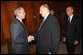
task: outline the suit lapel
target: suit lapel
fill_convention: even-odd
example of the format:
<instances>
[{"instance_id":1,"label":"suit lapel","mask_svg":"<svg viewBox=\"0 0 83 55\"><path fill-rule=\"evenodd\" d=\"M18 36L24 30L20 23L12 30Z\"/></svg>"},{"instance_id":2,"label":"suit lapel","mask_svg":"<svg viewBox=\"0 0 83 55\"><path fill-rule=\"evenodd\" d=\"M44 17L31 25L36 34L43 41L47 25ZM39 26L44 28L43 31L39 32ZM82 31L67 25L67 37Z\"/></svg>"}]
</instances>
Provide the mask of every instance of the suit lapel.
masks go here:
<instances>
[{"instance_id":1,"label":"suit lapel","mask_svg":"<svg viewBox=\"0 0 83 55\"><path fill-rule=\"evenodd\" d=\"M26 31L24 26L23 25L19 20L15 18L18 24L20 24L20 28L21 26L23 30L24 28L24 31Z\"/></svg>"},{"instance_id":2,"label":"suit lapel","mask_svg":"<svg viewBox=\"0 0 83 55\"><path fill-rule=\"evenodd\" d=\"M50 13L47 18L44 22L39 31L43 28L44 28L45 24L46 24L48 19L49 19Z\"/></svg>"}]
</instances>

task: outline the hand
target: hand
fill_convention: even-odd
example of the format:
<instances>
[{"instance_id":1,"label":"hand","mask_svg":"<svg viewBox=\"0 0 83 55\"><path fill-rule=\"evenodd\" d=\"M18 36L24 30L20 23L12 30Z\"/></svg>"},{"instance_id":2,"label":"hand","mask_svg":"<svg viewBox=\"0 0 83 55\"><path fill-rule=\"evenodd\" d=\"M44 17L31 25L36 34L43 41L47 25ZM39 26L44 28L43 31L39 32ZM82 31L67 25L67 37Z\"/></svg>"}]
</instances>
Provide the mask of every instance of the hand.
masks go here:
<instances>
[{"instance_id":1,"label":"hand","mask_svg":"<svg viewBox=\"0 0 83 55\"><path fill-rule=\"evenodd\" d=\"M48 54L52 54L50 51Z\"/></svg>"},{"instance_id":2,"label":"hand","mask_svg":"<svg viewBox=\"0 0 83 55\"><path fill-rule=\"evenodd\" d=\"M76 45L80 42L76 41L75 40L74 45Z\"/></svg>"},{"instance_id":3,"label":"hand","mask_svg":"<svg viewBox=\"0 0 83 55\"><path fill-rule=\"evenodd\" d=\"M63 41L64 42L66 42L66 38L64 36Z\"/></svg>"},{"instance_id":4,"label":"hand","mask_svg":"<svg viewBox=\"0 0 83 55\"><path fill-rule=\"evenodd\" d=\"M34 40L34 36L29 35L29 37L33 38L31 39Z\"/></svg>"},{"instance_id":5,"label":"hand","mask_svg":"<svg viewBox=\"0 0 83 55\"><path fill-rule=\"evenodd\" d=\"M28 38L28 42L32 42L31 41L35 39L33 38L35 37L31 36L26 37Z\"/></svg>"}]
</instances>

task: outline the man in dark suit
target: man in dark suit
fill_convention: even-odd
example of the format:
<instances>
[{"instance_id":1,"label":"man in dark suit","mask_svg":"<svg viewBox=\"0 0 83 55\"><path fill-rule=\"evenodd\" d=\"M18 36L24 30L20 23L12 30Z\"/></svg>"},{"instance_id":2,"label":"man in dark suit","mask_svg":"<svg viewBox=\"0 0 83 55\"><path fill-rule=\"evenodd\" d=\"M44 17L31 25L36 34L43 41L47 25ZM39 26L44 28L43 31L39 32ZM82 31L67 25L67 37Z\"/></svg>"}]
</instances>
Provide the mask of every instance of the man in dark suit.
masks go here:
<instances>
[{"instance_id":1,"label":"man in dark suit","mask_svg":"<svg viewBox=\"0 0 83 55\"><path fill-rule=\"evenodd\" d=\"M42 6L41 4L40 11L41 16L42 14L43 20L41 22L37 32L35 34L34 33L32 37L35 37L33 39L37 41L37 53L40 54L57 54L58 49L59 45L60 35L60 29L58 21L56 17L51 15L49 10L49 6L47 4L43 4Z\"/></svg>"},{"instance_id":2,"label":"man in dark suit","mask_svg":"<svg viewBox=\"0 0 83 55\"><path fill-rule=\"evenodd\" d=\"M10 32L12 40L12 54L28 54L29 52L29 43L27 43L31 41L30 36L29 38L26 30L24 26L24 22L23 24L22 19L24 19L26 14L23 7L19 7L15 9L14 14L16 17L12 23L11 24L10 28Z\"/></svg>"},{"instance_id":3,"label":"man in dark suit","mask_svg":"<svg viewBox=\"0 0 83 55\"><path fill-rule=\"evenodd\" d=\"M75 49L79 42L81 30L81 26L80 19L76 16L73 14L74 10L72 6L68 6L70 7L67 7L66 11L68 16L66 17L65 22L65 35L63 39L64 43L65 41L66 43L67 50L69 54L73 54L75 51Z\"/></svg>"}]
</instances>

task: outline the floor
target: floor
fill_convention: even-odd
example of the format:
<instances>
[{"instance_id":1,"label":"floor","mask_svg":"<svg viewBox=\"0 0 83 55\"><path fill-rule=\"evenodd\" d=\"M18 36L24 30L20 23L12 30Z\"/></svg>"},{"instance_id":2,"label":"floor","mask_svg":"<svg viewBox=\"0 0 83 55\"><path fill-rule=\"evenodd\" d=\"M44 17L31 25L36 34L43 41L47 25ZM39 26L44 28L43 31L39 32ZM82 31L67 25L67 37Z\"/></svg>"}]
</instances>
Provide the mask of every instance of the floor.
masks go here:
<instances>
[{"instance_id":1,"label":"floor","mask_svg":"<svg viewBox=\"0 0 83 55\"><path fill-rule=\"evenodd\" d=\"M59 54L67 54L66 45L62 42L60 42L58 53ZM11 50L10 51L11 47L7 45L3 45L3 47L1 44L1 54L10 54ZM82 40L80 40L80 43L77 47L75 51L75 54L82 54ZM36 54L36 44L35 43L31 43L30 46L30 54ZM9 47L9 52L8 50Z\"/></svg>"}]
</instances>

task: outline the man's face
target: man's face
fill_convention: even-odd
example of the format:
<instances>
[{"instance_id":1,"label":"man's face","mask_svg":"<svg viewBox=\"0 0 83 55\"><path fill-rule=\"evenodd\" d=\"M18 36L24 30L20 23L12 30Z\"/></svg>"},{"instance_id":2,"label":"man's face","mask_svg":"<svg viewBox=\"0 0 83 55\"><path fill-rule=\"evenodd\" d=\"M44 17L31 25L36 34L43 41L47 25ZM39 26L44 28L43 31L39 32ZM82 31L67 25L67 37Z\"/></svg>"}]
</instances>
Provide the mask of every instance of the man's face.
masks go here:
<instances>
[{"instance_id":1,"label":"man's face","mask_svg":"<svg viewBox=\"0 0 83 55\"><path fill-rule=\"evenodd\" d=\"M45 17L46 9L45 8L41 6L40 9L40 14L43 16L41 17Z\"/></svg>"},{"instance_id":2,"label":"man's face","mask_svg":"<svg viewBox=\"0 0 83 55\"><path fill-rule=\"evenodd\" d=\"M69 6L66 10L67 15L70 16L73 14L73 9L70 7Z\"/></svg>"},{"instance_id":3,"label":"man's face","mask_svg":"<svg viewBox=\"0 0 83 55\"><path fill-rule=\"evenodd\" d=\"M25 19L25 16L26 14L23 8L20 8L19 16L23 19Z\"/></svg>"}]
</instances>

